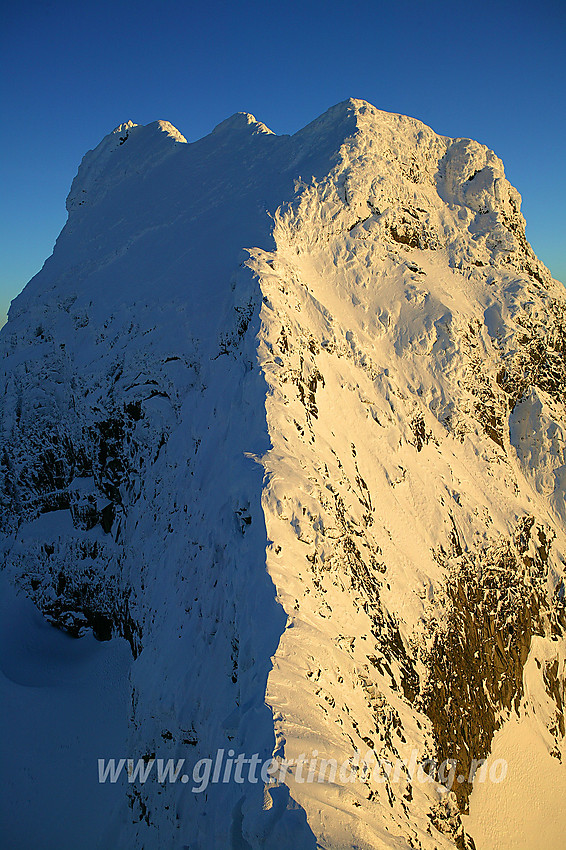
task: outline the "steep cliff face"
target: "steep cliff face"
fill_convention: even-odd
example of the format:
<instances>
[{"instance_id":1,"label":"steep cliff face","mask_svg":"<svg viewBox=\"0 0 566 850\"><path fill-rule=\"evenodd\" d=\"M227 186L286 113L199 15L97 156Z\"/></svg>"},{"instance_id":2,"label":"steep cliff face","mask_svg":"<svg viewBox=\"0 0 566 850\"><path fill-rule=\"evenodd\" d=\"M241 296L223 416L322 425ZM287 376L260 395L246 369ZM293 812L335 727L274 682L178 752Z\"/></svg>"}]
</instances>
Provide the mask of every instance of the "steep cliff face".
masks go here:
<instances>
[{"instance_id":1,"label":"steep cliff face","mask_svg":"<svg viewBox=\"0 0 566 850\"><path fill-rule=\"evenodd\" d=\"M195 795L187 785L153 783L116 785L116 815L109 819L103 847L292 848L472 847L459 815L467 812L475 760L488 758L494 734L511 715L523 717L555 761L564 753L566 486L566 297L526 241L519 199L495 154L474 141L441 137L419 122L352 100L338 105L293 137L277 137L251 116L238 114L192 145L166 122L122 125L84 158L68 199L69 219L48 262L13 304L1 336L4 358L2 423L2 553L6 574L56 626L73 634L127 640L131 651L129 730L122 755L188 759L214 757L218 749L296 761L278 784L220 782ZM318 757L353 766L330 781L303 781L299 764ZM396 776L372 768L410 759L429 766L430 782L407 769ZM454 758L454 787L429 765Z\"/></svg>"}]
</instances>

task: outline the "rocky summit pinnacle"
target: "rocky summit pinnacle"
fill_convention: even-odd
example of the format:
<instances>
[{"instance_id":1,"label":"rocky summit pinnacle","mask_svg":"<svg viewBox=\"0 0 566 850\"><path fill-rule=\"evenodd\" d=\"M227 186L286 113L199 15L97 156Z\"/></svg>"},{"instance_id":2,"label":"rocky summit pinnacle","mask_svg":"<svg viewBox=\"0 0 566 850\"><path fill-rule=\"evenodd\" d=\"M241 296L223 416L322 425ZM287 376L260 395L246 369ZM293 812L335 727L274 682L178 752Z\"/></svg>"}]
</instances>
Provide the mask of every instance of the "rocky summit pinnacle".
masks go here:
<instances>
[{"instance_id":1,"label":"rocky summit pinnacle","mask_svg":"<svg viewBox=\"0 0 566 850\"><path fill-rule=\"evenodd\" d=\"M501 801L489 828L538 834L546 810L563 830L566 510L566 296L527 242L520 200L496 154L476 141L443 137L413 118L382 112L362 100L345 100L292 136L276 136L248 113L239 113L190 144L170 123L122 124L83 159L67 200L69 216L50 258L14 302L2 332L1 474L4 688L43 732L34 757L58 778L49 811L61 846L164 849L342 850L486 848L488 801L474 777L485 758L484 780ZM501 764L521 755L538 766L531 820L518 820L521 778L500 782ZM156 772L89 789L99 759L123 758ZM15 810L32 786L14 754L11 786ZM185 760L176 781L156 780L159 761ZM55 727L62 716L77 759L66 763ZM13 752L28 739L15 715L11 728ZM17 821L14 846L23 846L32 827ZM240 757L250 766L236 779L226 765ZM24 689L46 683L35 704Z\"/></svg>"}]
</instances>

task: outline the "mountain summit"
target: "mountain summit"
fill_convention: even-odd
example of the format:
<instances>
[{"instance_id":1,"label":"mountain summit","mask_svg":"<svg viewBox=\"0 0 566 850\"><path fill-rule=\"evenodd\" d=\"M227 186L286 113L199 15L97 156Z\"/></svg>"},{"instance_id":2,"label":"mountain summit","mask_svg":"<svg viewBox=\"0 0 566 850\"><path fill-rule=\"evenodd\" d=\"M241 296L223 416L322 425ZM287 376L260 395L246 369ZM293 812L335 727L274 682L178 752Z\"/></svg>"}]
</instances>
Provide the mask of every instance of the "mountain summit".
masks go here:
<instances>
[{"instance_id":1,"label":"mountain summit","mask_svg":"<svg viewBox=\"0 0 566 850\"><path fill-rule=\"evenodd\" d=\"M68 219L51 256L13 304L2 332L2 556L6 605L1 651L5 693L46 731L36 749L36 771L60 771L47 818L62 846L198 850L280 850L490 847L496 827L544 837L546 848L558 848L563 828L566 593L566 296L528 244L519 193L506 180L501 159L477 141L441 137L416 119L383 112L363 101L348 99L292 136L276 136L248 113L238 113L192 144L166 121L122 124L83 159L67 200ZM119 781L90 791L98 758L185 759L187 772L219 755L287 766L275 776L198 782ZM19 760L30 736L13 711L10 799L35 799ZM537 785L528 789L534 814L525 820L520 775L499 782L495 754L512 767L520 756L537 765ZM9 827L15 848L37 836L22 814ZM57 724L71 705L67 746L79 758L68 768ZM474 775L486 758L496 815Z\"/></svg>"}]
</instances>

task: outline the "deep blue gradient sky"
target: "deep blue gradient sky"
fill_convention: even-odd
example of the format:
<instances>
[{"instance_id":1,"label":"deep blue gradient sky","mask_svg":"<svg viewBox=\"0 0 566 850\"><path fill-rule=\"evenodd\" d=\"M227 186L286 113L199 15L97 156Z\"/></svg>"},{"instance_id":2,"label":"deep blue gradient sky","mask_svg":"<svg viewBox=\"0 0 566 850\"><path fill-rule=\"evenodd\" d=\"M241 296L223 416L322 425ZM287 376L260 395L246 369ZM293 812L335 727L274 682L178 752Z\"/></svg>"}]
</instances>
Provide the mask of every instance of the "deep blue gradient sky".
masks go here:
<instances>
[{"instance_id":1,"label":"deep blue gradient sky","mask_svg":"<svg viewBox=\"0 0 566 850\"><path fill-rule=\"evenodd\" d=\"M101 2L81 4L64 0L24 0L10 4L4 0L0 33L2 95L0 237L2 244L0 275L0 317L10 301L43 263L66 219L65 198L83 154L118 124L131 118L136 124L167 118L192 142L236 111L250 111L277 133L292 133L336 103L351 96L368 100L379 108L418 117L441 134L475 138L491 147L504 161L508 178L522 194L529 240L556 277L566 283L566 171L564 153L566 131L564 46L566 42L566 5L563 0L447 2L355 0L349 3L331 0L210 2Z\"/></svg>"}]
</instances>

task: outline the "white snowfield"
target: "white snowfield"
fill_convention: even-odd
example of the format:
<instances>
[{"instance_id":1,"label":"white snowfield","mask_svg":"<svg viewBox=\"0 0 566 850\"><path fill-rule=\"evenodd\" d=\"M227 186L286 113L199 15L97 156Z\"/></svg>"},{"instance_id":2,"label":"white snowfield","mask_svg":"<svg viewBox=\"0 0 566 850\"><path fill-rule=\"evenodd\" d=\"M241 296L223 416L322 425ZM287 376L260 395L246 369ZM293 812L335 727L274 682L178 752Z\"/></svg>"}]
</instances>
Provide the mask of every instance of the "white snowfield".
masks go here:
<instances>
[{"instance_id":1,"label":"white snowfield","mask_svg":"<svg viewBox=\"0 0 566 850\"><path fill-rule=\"evenodd\" d=\"M559 850L566 825L564 790L566 431L566 296L526 242L519 197L494 153L475 141L442 137L415 119L380 111L364 101L348 99L293 136L276 136L249 114L238 113L192 144L167 122L121 125L84 158L67 200L69 217L50 258L12 305L2 333L2 498L6 617L0 645L1 687L12 710L7 732L6 832L10 848L149 850L381 850L385 848ZM309 783L295 763L278 782L218 782L195 794L191 782L98 784L96 758L186 758L187 766L229 750L266 759L354 761L352 771ZM406 771L395 777L363 769L363 763L407 761L415 751L421 760L455 758L464 780L451 789ZM492 741L509 768L504 781L475 783L468 814L470 762L491 756ZM22 596L28 596L49 621L76 636L56 645ZM102 721L100 693L105 681L112 683ZM26 723L45 731L32 739ZM19 769L25 747L30 770Z\"/></svg>"}]
</instances>

